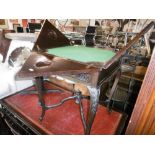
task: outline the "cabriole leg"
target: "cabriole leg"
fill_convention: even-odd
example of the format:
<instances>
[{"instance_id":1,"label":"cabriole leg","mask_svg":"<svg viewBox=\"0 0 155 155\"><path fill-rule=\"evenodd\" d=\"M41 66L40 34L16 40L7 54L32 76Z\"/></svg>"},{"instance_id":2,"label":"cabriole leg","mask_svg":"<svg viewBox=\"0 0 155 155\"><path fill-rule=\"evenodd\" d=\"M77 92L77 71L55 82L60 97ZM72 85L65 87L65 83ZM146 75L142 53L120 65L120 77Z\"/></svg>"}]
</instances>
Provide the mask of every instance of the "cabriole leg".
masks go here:
<instances>
[{"instance_id":1,"label":"cabriole leg","mask_svg":"<svg viewBox=\"0 0 155 155\"><path fill-rule=\"evenodd\" d=\"M85 133L87 135L89 135L91 131L92 125L93 124L96 113L98 106L99 97L100 93L100 89L95 88L90 86L87 86L90 93L90 105L88 114L87 125Z\"/></svg>"}]
</instances>

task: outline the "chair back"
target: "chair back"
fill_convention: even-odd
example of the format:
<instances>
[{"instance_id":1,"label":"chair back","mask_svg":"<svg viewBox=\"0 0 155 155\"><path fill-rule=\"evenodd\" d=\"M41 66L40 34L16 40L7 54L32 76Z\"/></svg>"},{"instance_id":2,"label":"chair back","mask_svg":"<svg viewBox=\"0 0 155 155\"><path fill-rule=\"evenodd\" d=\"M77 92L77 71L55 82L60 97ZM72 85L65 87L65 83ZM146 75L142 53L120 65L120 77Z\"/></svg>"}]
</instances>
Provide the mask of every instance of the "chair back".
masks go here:
<instances>
[{"instance_id":1,"label":"chair back","mask_svg":"<svg viewBox=\"0 0 155 155\"><path fill-rule=\"evenodd\" d=\"M94 41L96 31L96 27L94 26L88 26L86 30L85 40L86 46L94 46L94 45L95 39Z\"/></svg>"}]
</instances>

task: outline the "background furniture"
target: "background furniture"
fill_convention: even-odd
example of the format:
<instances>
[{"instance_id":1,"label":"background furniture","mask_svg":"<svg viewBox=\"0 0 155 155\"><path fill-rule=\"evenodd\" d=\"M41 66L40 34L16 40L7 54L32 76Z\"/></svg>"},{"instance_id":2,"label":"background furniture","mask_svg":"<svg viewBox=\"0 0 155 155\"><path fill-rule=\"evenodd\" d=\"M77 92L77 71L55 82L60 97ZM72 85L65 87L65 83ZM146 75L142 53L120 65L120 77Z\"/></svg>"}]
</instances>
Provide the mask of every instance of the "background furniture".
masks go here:
<instances>
[{"instance_id":1,"label":"background furniture","mask_svg":"<svg viewBox=\"0 0 155 155\"><path fill-rule=\"evenodd\" d=\"M95 40L95 33L96 27L94 26L88 26L86 30L85 39L85 45L88 46L94 46Z\"/></svg>"},{"instance_id":2,"label":"background furniture","mask_svg":"<svg viewBox=\"0 0 155 155\"><path fill-rule=\"evenodd\" d=\"M30 31L30 33L34 33L36 30L40 30L41 28L41 23L28 23L28 27Z\"/></svg>"}]
</instances>

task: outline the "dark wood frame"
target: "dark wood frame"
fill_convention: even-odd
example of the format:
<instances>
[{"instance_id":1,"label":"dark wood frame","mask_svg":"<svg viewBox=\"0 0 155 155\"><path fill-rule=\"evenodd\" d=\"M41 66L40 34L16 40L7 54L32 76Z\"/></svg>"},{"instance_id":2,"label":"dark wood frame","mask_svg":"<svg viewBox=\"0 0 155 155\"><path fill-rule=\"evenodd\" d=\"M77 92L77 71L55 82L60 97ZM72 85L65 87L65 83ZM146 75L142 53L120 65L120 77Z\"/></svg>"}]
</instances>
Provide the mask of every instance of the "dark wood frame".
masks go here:
<instances>
[{"instance_id":1,"label":"dark wood frame","mask_svg":"<svg viewBox=\"0 0 155 155\"><path fill-rule=\"evenodd\" d=\"M3 23L4 21L4 24L2 24L0 25L0 29L7 29L8 27L8 23L7 19L0 19L2 22Z\"/></svg>"}]
</instances>

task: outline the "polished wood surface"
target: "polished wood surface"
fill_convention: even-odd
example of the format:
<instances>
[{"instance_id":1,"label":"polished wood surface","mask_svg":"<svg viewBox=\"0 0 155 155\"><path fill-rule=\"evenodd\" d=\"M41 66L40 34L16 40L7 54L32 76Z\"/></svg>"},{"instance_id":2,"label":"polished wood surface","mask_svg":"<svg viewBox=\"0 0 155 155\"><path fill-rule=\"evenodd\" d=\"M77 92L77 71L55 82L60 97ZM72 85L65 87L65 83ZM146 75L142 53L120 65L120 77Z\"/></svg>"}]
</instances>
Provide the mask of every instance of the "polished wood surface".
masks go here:
<instances>
[{"instance_id":1,"label":"polished wood surface","mask_svg":"<svg viewBox=\"0 0 155 155\"><path fill-rule=\"evenodd\" d=\"M155 63L155 47L148 67L144 80L142 84L141 89L136 102L132 115L127 128L126 133L127 134L155 134L155 95L155 69L154 71Z\"/></svg>"}]
</instances>

